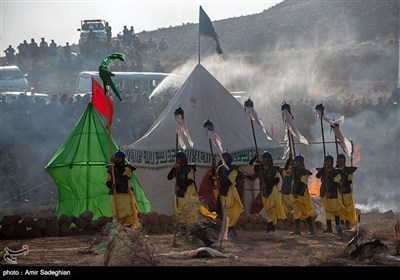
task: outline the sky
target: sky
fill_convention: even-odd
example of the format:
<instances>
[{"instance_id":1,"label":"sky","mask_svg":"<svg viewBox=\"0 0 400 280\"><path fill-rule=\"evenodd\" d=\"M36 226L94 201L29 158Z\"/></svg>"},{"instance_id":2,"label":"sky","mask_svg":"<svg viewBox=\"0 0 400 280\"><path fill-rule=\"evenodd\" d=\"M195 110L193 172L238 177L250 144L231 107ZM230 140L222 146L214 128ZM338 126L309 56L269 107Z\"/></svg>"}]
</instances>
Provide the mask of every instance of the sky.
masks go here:
<instances>
[{"instance_id":1,"label":"sky","mask_svg":"<svg viewBox=\"0 0 400 280\"><path fill-rule=\"evenodd\" d=\"M212 21L259 13L283 1L271 0L239 0L208 0L204 1L182 0L160 0L156 1L148 0L144 1L140 0L122 1L115 0L111 1L90 0L80 1L70 1L0 0L1 21L0 26L0 36L1 56L5 55L3 51L10 45L15 48L26 39L28 44L33 37L38 44L43 36L48 43L53 39L59 45L65 45L67 41L71 44L78 44L79 36L80 21L86 19L104 19L110 23L113 37L123 30L123 25L134 26L135 34L144 30L149 31L164 27L177 26L187 23L198 23L200 4Z\"/></svg>"}]
</instances>

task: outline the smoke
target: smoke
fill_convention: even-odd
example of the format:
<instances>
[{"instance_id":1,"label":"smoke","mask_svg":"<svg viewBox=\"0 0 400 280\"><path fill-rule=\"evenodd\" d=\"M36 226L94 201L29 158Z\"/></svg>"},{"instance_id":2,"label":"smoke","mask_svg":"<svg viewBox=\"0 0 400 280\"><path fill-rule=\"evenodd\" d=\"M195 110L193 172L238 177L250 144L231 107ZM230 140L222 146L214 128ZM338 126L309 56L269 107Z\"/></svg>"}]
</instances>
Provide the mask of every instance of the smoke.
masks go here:
<instances>
[{"instance_id":1,"label":"smoke","mask_svg":"<svg viewBox=\"0 0 400 280\"><path fill-rule=\"evenodd\" d=\"M399 173L395 167L400 155L398 142L400 131L400 115L398 106L390 98L394 80L371 79L372 74L380 71L388 72L383 66L390 48L385 48L380 55L369 61L370 54L375 52L375 46L371 50L370 46L359 46L350 52L359 52L362 59L366 59L370 68L364 72L366 80L361 80L364 62L351 66L352 70L347 72L346 80L342 78L342 74L324 70L325 64L320 62L335 62L344 49L332 47L321 52L309 50L275 52L272 60L270 53L260 57L259 61L269 58L269 65L252 64L250 59L244 56L210 56L202 59L202 64L229 92L244 91L243 96L252 98L256 109L267 129L273 124L278 136L278 140L283 141L285 128L282 119L280 108L284 101L291 105L296 124L300 131L312 144L308 145L296 144L296 153L305 156L307 169L314 170L323 164L323 151L320 119L314 116L314 107L322 101L325 107L325 114L331 118L338 119L341 115L345 115L345 123L340 126L344 136L360 147L361 161L355 164L358 168L354 177L354 194L357 206L364 210L379 207L381 211L389 210L400 211ZM324 131L326 152L336 157L336 147L334 143L334 135L328 124L324 123ZM192 71L197 62L189 61L178 70L186 76ZM339 154L344 152L339 146ZM346 163L350 165L350 157ZM329 68L336 68L335 64Z\"/></svg>"}]
</instances>

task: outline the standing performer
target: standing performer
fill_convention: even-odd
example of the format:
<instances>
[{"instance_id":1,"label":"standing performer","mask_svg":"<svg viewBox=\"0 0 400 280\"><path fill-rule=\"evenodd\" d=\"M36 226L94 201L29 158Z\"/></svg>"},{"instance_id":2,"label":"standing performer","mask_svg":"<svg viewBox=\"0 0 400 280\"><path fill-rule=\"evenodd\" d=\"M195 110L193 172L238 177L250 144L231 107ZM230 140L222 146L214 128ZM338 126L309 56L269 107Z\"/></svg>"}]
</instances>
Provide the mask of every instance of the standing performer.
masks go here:
<instances>
[{"instance_id":1,"label":"standing performer","mask_svg":"<svg viewBox=\"0 0 400 280\"><path fill-rule=\"evenodd\" d=\"M357 169L357 167L350 167L346 166L346 158L344 154L339 154L337 157L337 168L341 176L341 182L339 190L342 196L342 200L344 207L340 212L340 220L345 222L345 226L347 230L351 229L350 223L354 225L357 221L356 217L356 213L354 200L352 192L352 185L354 173Z\"/></svg>"},{"instance_id":2,"label":"standing performer","mask_svg":"<svg viewBox=\"0 0 400 280\"><path fill-rule=\"evenodd\" d=\"M325 213L327 225L327 229L322 232L327 233L333 233L332 228L331 221L335 220L336 228L338 233L342 233L342 229L340 223L340 208L343 207L340 197L339 189L341 178L339 171L333 167L333 157L329 155L324 158L324 166L321 168L317 168L318 172L317 171L316 177L321 180L320 197L321 197Z\"/></svg>"},{"instance_id":3,"label":"standing performer","mask_svg":"<svg viewBox=\"0 0 400 280\"><path fill-rule=\"evenodd\" d=\"M309 226L309 230L308 235L315 235L314 227L313 226L311 217L314 213L313 207L311 203L309 194L308 189L308 177L313 173L306 169L304 163L304 158L299 155L294 158L294 163L293 170L294 176L292 192L291 198L294 211L295 226L295 230L290 234L297 235L301 235L300 228L300 220L306 220Z\"/></svg>"},{"instance_id":4,"label":"standing performer","mask_svg":"<svg viewBox=\"0 0 400 280\"><path fill-rule=\"evenodd\" d=\"M131 180L132 173L136 168L125 162L125 154L119 150L114 155L113 163L114 167L112 165L108 166L107 171L106 185L110 190L110 195L113 195L113 199L111 199L112 211L114 219L121 224L126 224L136 228L140 227L140 223L138 217L139 208L132 189ZM115 182L113 179L113 174L114 172Z\"/></svg>"},{"instance_id":5,"label":"standing performer","mask_svg":"<svg viewBox=\"0 0 400 280\"><path fill-rule=\"evenodd\" d=\"M285 219L287 218L280 199L277 186L279 182L278 168L273 165L272 157L270 153L265 150L261 156L261 160L256 162L257 156L253 157L253 158L249 163L249 165L254 165L254 170L260 182L260 190L265 211L267 215L267 228L266 232L270 233L275 231L275 224L277 223L277 219Z\"/></svg>"},{"instance_id":6,"label":"standing performer","mask_svg":"<svg viewBox=\"0 0 400 280\"><path fill-rule=\"evenodd\" d=\"M184 211L191 210L190 204L195 202L197 198L197 191L195 181L195 175L196 169L195 165L188 164L187 157L183 151L179 151L176 156L176 161L167 176L168 180L176 179L175 191L176 197L176 212L179 217L179 222L185 223L197 221L198 218L197 211L192 211L189 213L184 213Z\"/></svg>"},{"instance_id":7,"label":"standing performer","mask_svg":"<svg viewBox=\"0 0 400 280\"><path fill-rule=\"evenodd\" d=\"M293 167L292 168L293 161L292 154L289 154L289 156L284 167L279 169L279 174L280 174L282 178L281 197L283 207L288 220L291 221L293 220L293 205L290 196L292 192L293 171L292 173Z\"/></svg>"},{"instance_id":8,"label":"standing performer","mask_svg":"<svg viewBox=\"0 0 400 280\"><path fill-rule=\"evenodd\" d=\"M218 165L217 171L218 187L220 191L220 195L221 205L226 207L227 216L229 220L228 234L232 236L237 235L235 227L242 212L244 212L244 208L239 195L236 187L237 181L243 179L243 174L239 171L238 166L232 164L233 159L230 153L226 152L221 153L225 164ZM227 170L226 166L229 168Z\"/></svg>"}]
</instances>

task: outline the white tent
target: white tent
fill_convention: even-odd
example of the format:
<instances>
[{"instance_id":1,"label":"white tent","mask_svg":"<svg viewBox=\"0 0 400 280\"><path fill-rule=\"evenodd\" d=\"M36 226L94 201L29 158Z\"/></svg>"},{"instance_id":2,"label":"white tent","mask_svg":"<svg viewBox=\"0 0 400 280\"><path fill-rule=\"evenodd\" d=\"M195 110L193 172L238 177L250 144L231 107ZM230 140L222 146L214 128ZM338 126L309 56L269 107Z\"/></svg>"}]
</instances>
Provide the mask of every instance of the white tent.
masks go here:
<instances>
[{"instance_id":1,"label":"white tent","mask_svg":"<svg viewBox=\"0 0 400 280\"><path fill-rule=\"evenodd\" d=\"M210 148L208 139L203 124L209 119L214 125L214 131L221 137L223 149L229 151L233 156L234 164L245 165L254 156L254 141L249 117L246 113L243 106L199 63L194 69L181 88L152 126L143 137L125 148L128 158L137 168L136 173L152 205L152 209L157 212L168 214L174 214L174 181L167 181L167 174L175 161L176 133L176 122L174 113L177 108L181 107L184 111L184 118L191 137L195 146L186 150L189 162L197 165L196 182L198 189L205 173L211 166ZM268 139L258 124L254 122L255 132L258 146L260 151L269 150L275 159L281 159L283 151L282 147L277 141ZM218 152L214 146L213 153Z\"/></svg>"}]
</instances>

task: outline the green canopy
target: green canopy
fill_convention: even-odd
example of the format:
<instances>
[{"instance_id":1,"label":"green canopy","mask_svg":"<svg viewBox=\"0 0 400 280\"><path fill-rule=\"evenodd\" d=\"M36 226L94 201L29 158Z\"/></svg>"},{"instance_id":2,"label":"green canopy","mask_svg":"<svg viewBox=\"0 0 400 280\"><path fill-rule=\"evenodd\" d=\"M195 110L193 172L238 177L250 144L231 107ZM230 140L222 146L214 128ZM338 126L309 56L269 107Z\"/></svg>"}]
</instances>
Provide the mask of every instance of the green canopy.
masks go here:
<instances>
[{"instance_id":1,"label":"green canopy","mask_svg":"<svg viewBox=\"0 0 400 280\"><path fill-rule=\"evenodd\" d=\"M59 217L63 214L77 216L87 210L92 211L95 219L101 216L112 216L109 191L105 184L106 176L106 165L110 163L109 141L107 131L92 104L93 103L89 103L85 111L80 118L72 132L64 143L50 160L45 169L56 183L58 191L58 204L55 216ZM132 180L132 184L139 206L139 211L146 213L151 211L150 204L139 182L133 173ZM119 148L112 139L112 147L113 153Z\"/></svg>"}]
</instances>

